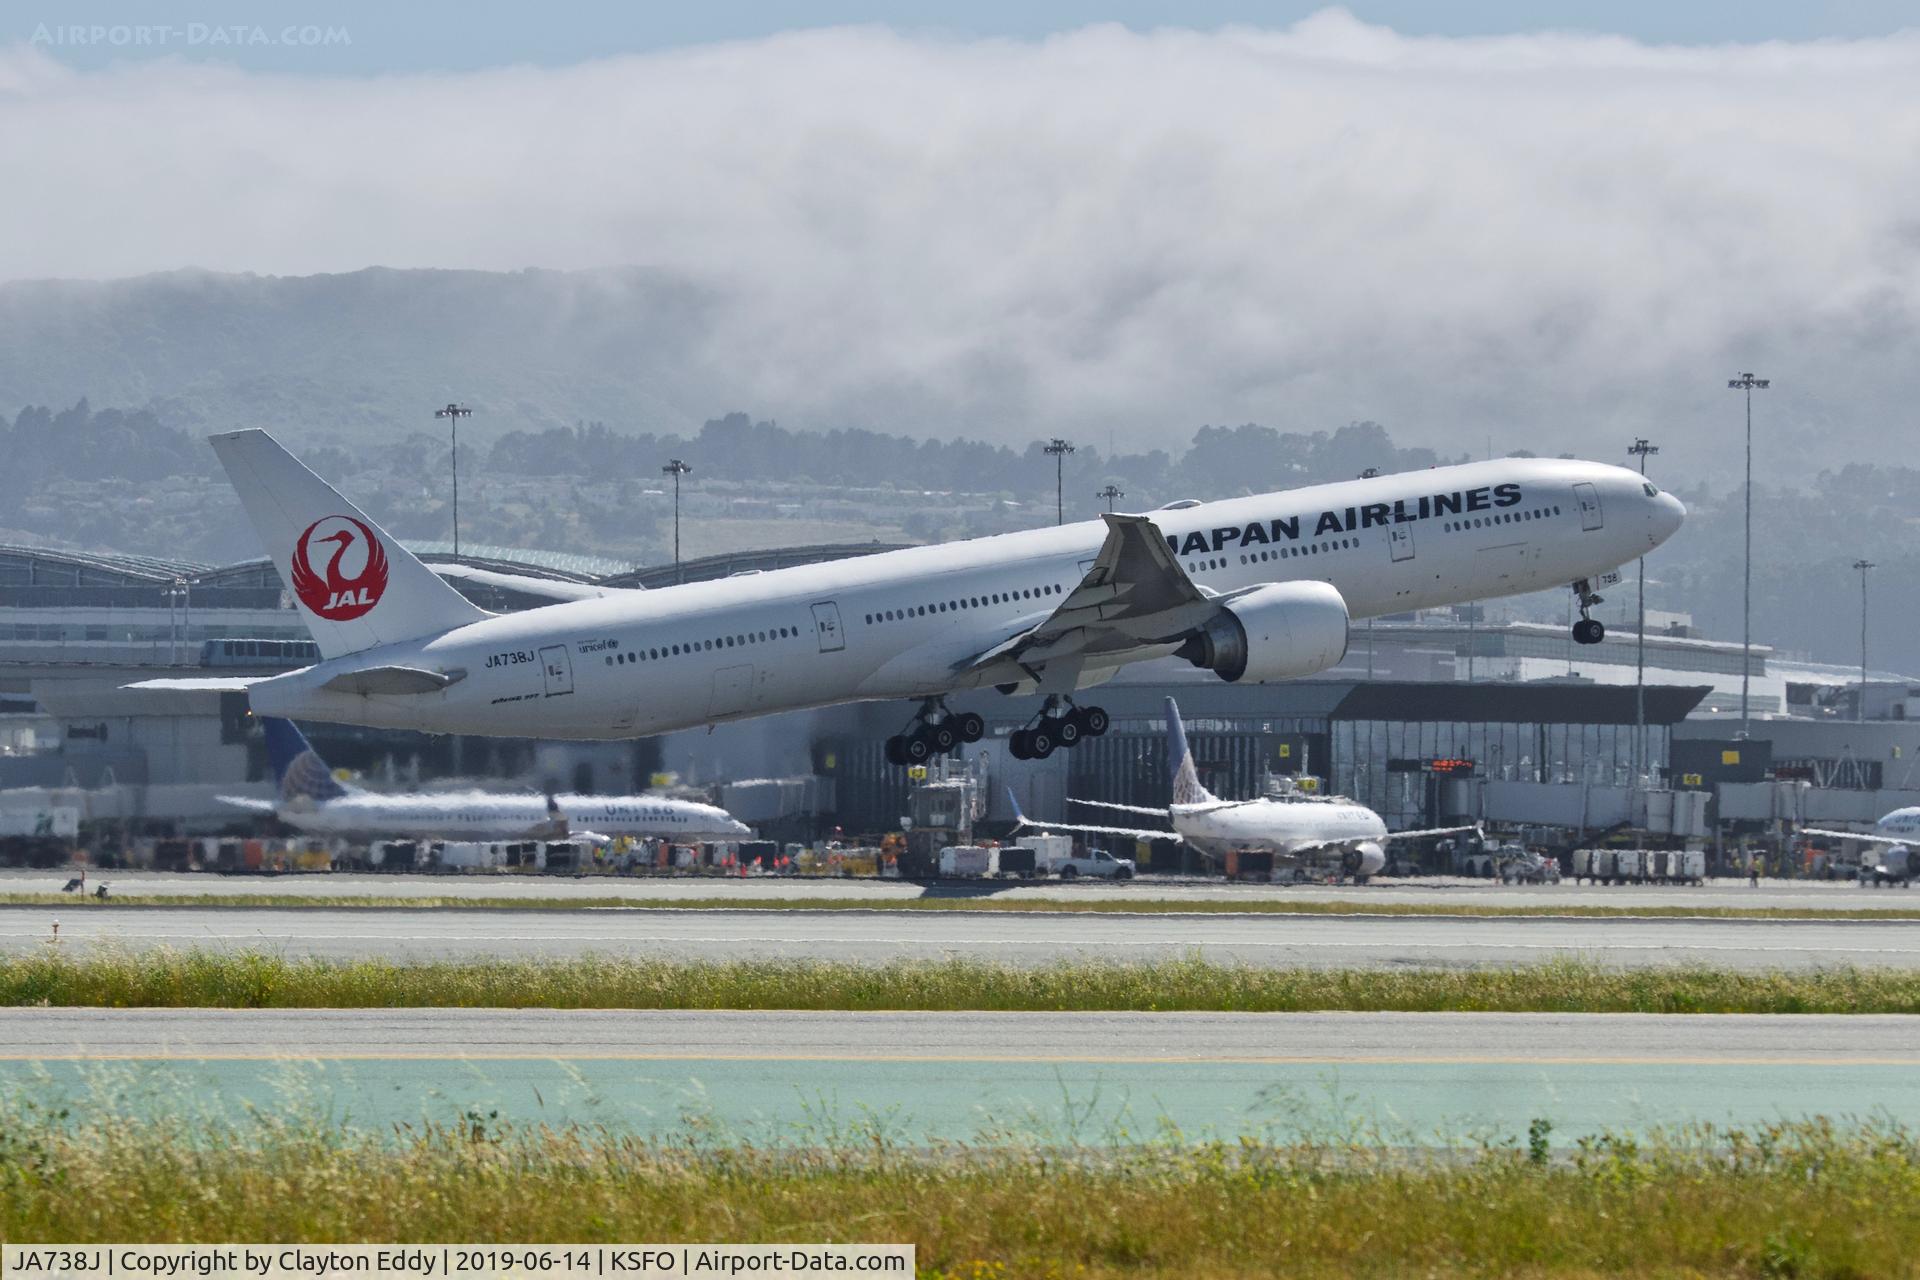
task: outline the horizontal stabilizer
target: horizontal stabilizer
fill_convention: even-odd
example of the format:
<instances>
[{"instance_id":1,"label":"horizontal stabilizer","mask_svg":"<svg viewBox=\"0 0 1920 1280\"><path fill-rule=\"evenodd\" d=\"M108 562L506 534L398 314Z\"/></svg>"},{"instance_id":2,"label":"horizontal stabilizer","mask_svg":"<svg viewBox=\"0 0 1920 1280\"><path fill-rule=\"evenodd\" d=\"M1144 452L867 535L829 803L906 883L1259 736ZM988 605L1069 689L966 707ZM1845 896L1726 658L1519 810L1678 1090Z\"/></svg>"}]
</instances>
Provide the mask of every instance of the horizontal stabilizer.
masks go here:
<instances>
[{"instance_id":1,"label":"horizontal stabilizer","mask_svg":"<svg viewBox=\"0 0 1920 1280\"><path fill-rule=\"evenodd\" d=\"M332 691L364 695L410 695L437 692L463 679L466 673L459 668L445 673L404 666L381 666L343 672L326 681L321 687Z\"/></svg>"},{"instance_id":2,"label":"horizontal stabilizer","mask_svg":"<svg viewBox=\"0 0 1920 1280\"><path fill-rule=\"evenodd\" d=\"M157 678L130 683L120 687L131 690L166 690L182 692L209 691L232 692L242 692L266 677L179 677L175 678Z\"/></svg>"}]
</instances>

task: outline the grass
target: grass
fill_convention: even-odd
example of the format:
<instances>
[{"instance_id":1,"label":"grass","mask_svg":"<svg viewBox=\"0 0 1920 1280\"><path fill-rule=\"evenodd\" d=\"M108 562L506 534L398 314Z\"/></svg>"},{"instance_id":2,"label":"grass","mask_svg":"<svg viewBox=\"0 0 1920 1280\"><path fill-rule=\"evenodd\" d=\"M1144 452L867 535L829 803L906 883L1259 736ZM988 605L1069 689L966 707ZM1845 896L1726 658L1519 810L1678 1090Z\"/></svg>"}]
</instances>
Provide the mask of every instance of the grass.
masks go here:
<instances>
[{"instance_id":1,"label":"grass","mask_svg":"<svg viewBox=\"0 0 1920 1280\"><path fill-rule=\"evenodd\" d=\"M511 911L598 910L654 911L903 912L1298 915L1315 916L1644 919L1649 918L1879 921L1920 921L1920 908L1747 907L1674 905L1501 904L1374 902L1356 899L1281 899L1246 896L1217 900L1148 897L1094 898L951 896L893 897L875 900L843 898L749 898L722 895L677 899L651 899L611 895L538 898L432 895L393 896L250 893L222 894L125 894L102 901L57 893L0 893L0 907L38 906L107 911L132 908L365 910L424 909Z\"/></svg>"},{"instance_id":2,"label":"grass","mask_svg":"<svg viewBox=\"0 0 1920 1280\"><path fill-rule=\"evenodd\" d=\"M1271 969L1186 959L1139 963L1063 962L1030 968L957 958L872 965L826 961L753 960L706 962L634 957L397 962L383 959L329 960L256 951L200 950L91 951L77 956L52 949L0 959L0 1006L280 1008L480 1008L1005 1011L1330 1011L1813 1014L1920 1013L1920 971L1845 968L1808 971L1739 972L1700 967L1622 969L1568 961L1510 968L1458 970Z\"/></svg>"},{"instance_id":3,"label":"grass","mask_svg":"<svg viewBox=\"0 0 1920 1280\"><path fill-rule=\"evenodd\" d=\"M1415 1153L1367 1135L1281 1144L1148 1140L1085 1148L1006 1139L935 1147L903 1146L877 1126L840 1131L829 1143L754 1147L708 1145L696 1132L661 1142L590 1128L511 1127L487 1117L366 1134L329 1121L265 1116L239 1123L73 1118L11 1105L0 1116L0 1238L14 1241L753 1242L902 1242L916 1245L920 1275L941 1280L1300 1275L1889 1277L1915 1274L1920 1224L1920 1138L1893 1124L1842 1128L1817 1120L1737 1132L1703 1127L1640 1138L1600 1136L1554 1154L1538 1120L1525 1138L1467 1140Z\"/></svg>"}]
</instances>

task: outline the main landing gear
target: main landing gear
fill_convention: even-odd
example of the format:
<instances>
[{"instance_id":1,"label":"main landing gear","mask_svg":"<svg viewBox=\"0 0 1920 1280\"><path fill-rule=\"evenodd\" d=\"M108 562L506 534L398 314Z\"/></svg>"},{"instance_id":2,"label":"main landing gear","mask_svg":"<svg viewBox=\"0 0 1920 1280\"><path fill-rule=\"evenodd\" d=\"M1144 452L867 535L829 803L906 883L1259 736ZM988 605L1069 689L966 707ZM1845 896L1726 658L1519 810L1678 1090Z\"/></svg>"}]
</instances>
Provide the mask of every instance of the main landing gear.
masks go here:
<instances>
[{"instance_id":1,"label":"main landing gear","mask_svg":"<svg viewBox=\"0 0 1920 1280\"><path fill-rule=\"evenodd\" d=\"M934 756L951 752L959 745L977 742L984 736L986 728L984 718L974 712L952 713L946 707L943 699L930 698L923 703L907 730L886 740L884 749L887 762L897 765L923 764Z\"/></svg>"},{"instance_id":2,"label":"main landing gear","mask_svg":"<svg viewBox=\"0 0 1920 1280\"><path fill-rule=\"evenodd\" d=\"M1010 735L1009 752L1016 760L1046 759L1056 748L1072 748L1085 738L1103 736L1110 726L1110 718L1105 709L1097 706L1080 707L1063 697L1056 695L1048 697L1041 712L1034 722Z\"/></svg>"},{"instance_id":3,"label":"main landing gear","mask_svg":"<svg viewBox=\"0 0 1920 1280\"><path fill-rule=\"evenodd\" d=\"M1580 612L1580 620L1572 626L1572 637L1578 643L1584 645L1598 644L1605 638L1605 628L1601 622L1588 616L1591 606L1602 602L1603 597L1593 592L1589 580L1581 579L1572 584Z\"/></svg>"}]
</instances>

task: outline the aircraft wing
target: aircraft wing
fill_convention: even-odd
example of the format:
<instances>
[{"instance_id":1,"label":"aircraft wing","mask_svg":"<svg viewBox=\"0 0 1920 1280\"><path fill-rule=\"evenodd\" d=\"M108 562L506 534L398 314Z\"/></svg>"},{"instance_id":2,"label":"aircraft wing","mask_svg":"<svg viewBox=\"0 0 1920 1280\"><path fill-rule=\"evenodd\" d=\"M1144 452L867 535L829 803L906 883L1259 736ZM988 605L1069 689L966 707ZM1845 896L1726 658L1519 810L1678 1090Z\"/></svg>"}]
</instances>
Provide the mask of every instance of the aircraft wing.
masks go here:
<instances>
[{"instance_id":1,"label":"aircraft wing","mask_svg":"<svg viewBox=\"0 0 1920 1280\"><path fill-rule=\"evenodd\" d=\"M1068 797L1067 803L1161 817L1168 817L1168 810L1164 808L1156 808L1090 800Z\"/></svg>"},{"instance_id":2,"label":"aircraft wing","mask_svg":"<svg viewBox=\"0 0 1920 1280\"><path fill-rule=\"evenodd\" d=\"M1016 829L1030 829L1043 834L1051 832L1070 832L1117 835L1149 840L1167 840L1175 842L1185 842L1180 834L1166 830L1133 829L1092 825L1081 825L1036 821L1022 817L1016 823Z\"/></svg>"},{"instance_id":3,"label":"aircraft wing","mask_svg":"<svg viewBox=\"0 0 1920 1280\"><path fill-rule=\"evenodd\" d=\"M1183 841L1183 837L1175 832L1164 830L1147 830L1088 825L1037 822L1028 818L1020 809L1018 801L1010 787L1006 791L1016 819L1015 831L1029 828L1044 833L1051 831L1068 831L1085 833L1129 836L1137 839Z\"/></svg>"},{"instance_id":4,"label":"aircraft wing","mask_svg":"<svg viewBox=\"0 0 1920 1280\"><path fill-rule=\"evenodd\" d=\"M1802 827L1797 834L1830 838L1862 841L1878 845L1920 847L1920 838L1894 838L1876 834Z\"/></svg>"},{"instance_id":5,"label":"aircraft wing","mask_svg":"<svg viewBox=\"0 0 1920 1280\"><path fill-rule=\"evenodd\" d=\"M218 795L214 798L221 803L250 811L273 814L277 812L277 807L274 801L262 798L225 795Z\"/></svg>"},{"instance_id":6,"label":"aircraft wing","mask_svg":"<svg viewBox=\"0 0 1920 1280\"><path fill-rule=\"evenodd\" d=\"M1429 829L1414 829L1389 831L1385 838L1390 840L1395 839L1424 838L1478 831L1482 829L1478 824Z\"/></svg>"},{"instance_id":7,"label":"aircraft wing","mask_svg":"<svg viewBox=\"0 0 1920 1280\"><path fill-rule=\"evenodd\" d=\"M1078 585L1040 622L955 665L959 673L989 672L1006 680L1031 679L1050 662L1072 658L1084 665L1115 665L1132 660L1135 651L1179 643L1207 617L1213 602L1186 574L1152 520L1144 515L1104 513L1108 536Z\"/></svg>"}]
</instances>

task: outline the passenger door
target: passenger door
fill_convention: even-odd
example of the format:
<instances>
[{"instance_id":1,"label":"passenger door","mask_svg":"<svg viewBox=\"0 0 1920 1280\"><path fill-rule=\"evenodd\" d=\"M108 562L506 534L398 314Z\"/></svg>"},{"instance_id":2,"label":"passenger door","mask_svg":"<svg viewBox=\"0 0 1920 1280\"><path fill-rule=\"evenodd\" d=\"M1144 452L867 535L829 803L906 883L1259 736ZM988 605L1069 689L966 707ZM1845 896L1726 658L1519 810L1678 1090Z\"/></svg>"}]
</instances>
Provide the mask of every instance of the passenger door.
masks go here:
<instances>
[{"instance_id":1,"label":"passenger door","mask_svg":"<svg viewBox=\"0 0 1920 1280\"><path fill-rule=\"evenodd\" d=\"M1581 482L1572 486L1579 505L1583 531L1596 531L1603 528L1603 513L1599 496L1593 483Z\"/></svg>"},{"instance_id":2,"label":"passenger door","mask_svg":"<svg viewBox=\"0 0 1920 1280\"><path fill-rule=\"evenodd\" d=\"M1396 524L1388 527L1392 562L1412 561L1415 557L1415 545L1413 539L1413 526L1409 524Z\"/></svg>"},{"instance_id":3,"label":"passenger door","mask_svg":"<svg viewBox=\"0 0 1920 1280\"><path fill-rule=\"evenodd\" d=\"M549 697L571 694L573 690L572 676L569 652L565 645L552 645L539 650L545 682L545 694Z\"/></svg>"},{"instance_id":4,"label":"passenger door","mask_svg":"<svg viewBox=\"0 0 1920 1280\"><path fill-rule=\"evenodd\" d=\"M819 651L825 653L842 651L845 646L837 604L831 601L817 602L811 606L819 642Z\"/></svg>"}]
</instances>

